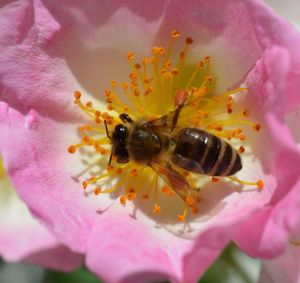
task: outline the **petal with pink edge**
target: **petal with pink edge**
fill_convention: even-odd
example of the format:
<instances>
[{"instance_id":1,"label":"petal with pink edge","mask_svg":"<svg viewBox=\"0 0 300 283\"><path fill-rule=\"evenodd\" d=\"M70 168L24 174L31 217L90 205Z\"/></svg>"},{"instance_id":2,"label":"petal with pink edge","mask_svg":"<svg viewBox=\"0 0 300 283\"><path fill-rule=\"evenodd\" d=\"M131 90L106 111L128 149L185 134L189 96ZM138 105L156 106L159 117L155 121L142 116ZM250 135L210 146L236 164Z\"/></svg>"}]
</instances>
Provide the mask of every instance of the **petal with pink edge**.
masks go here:
<instances>
[{"instance_id":1,"label":"petal with pink edge","mask_svg":"<svg viewBox=\"0 0 300 283\"><path fill-rule=\"evenodd\" d=\"M26 206L17 196L6 176L0 176L0 200L1 204L0 221L1 230L0 235L0 254L5 261L23 261L37 264L49 268L65 271L69 271L77 267L82 264L83 259L82 255L70 251L70 249L59 244L52 234L45 229L38 221L31 216Z\"/></svg>"},{"instance_id":2,"label":"petal with pink edge","mask_svg":"<svg viewBox=\"0 0 300 283\"><path fill-rule=\"evenodd\" d=\"M300 279L300 250L298 245L289 244L284 254L277 258L272 260L263 260L262 272L261 277L259 283L280 283L284 282L289 283L298 283Z\"/></svg>"}]
</instances>

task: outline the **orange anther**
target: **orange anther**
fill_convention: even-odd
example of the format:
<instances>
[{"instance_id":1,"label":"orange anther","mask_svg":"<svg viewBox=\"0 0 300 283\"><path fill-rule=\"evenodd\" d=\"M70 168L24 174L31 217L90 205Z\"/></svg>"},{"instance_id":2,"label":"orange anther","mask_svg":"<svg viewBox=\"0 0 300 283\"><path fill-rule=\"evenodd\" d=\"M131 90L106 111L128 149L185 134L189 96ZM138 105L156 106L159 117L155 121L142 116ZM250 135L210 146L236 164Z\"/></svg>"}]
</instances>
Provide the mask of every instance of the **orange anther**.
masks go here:
<instances>
[{"instance_id":1,"label":"orange anther","mask_svg":"<svg viewBox=\"0 0 300 283\"><path fill-rule=\"evenodd\" d=\"M224 125L220 124L216 126L215 129L215 130L220 132L223 131L223 126Z\"/></svg>"},{"instance_id":2,"label":"orange anther","mask_svg":"<svg viewBox=\"0 0 300 283\"><path fill-rule=\"evenodd\" d=\"M122 168L117 168L116 170L116 174L120 175L121 173L122 175L122 170L123 172Z\"/></svg>"},{"instance_id":3,"label":"orange anther","mask_svg":"<svg viewBox=\"0 0 300 283\"><path fill-rule=\"evenodd\" d=\"M206 63L209 63L211 60L212 59L208 56L207 55L204 59L205 64Z\"/></svg>"},{"instance_id":4,"label":"orange anther","mask_svg":"<svg viewBox=\"0 0 300 283\"><path fill-rule=\"evenodd\" d=\"M76 99L80 99L81 97L81 92L77 90L74 92L74 98Z\"/></svg>"},{"instance_id":5,"label":"orange anther","mask_svg":"<svg viewBox=\"0 0 300 283\"><path fill-rule=\"evenodd\" d=\"M101 112L97 110L96 110L94 114L96 117L100 117L101 116Z\"/></svg>"},{"instance_id":6,"label":"orange anther","mask_svg":"<svg viewBox=\"0 0 300 283\"><path fill-rule=\"evenodd\" d=\"M245 152L245 148L242 146L240 146L239 149L239 153L241 153L241 154Z\"/></svg>"},{"instance_id":7,"label":"orange anther","mask_svg":"<svg viewBox=\"0 0 300 283\"><path fill-rule=\"evenodd\" d=\"M138 90L134 90L133 95L137 97L141 94L140 93Z\"/></svg>"},{"instance_id":8,"label":"orange anther","mask_svg":"<svg viewBox=\"0 0 300 283\"><path fill-rule=\"evenodd\" d=\"M178 215L177 217L180 222L184 222L185 220L185 216L183 215Z\"/></svg>"},{"instance_id":9,"label":"orange anther","mask_svg":"<svg viewBox=\"0 0 300 283\"><path fill-rule=\"evenodd\" d=\"M70 145L68 148L68 152L71 154L75 153L77 148L76 145Z\"/></svg>"},{"instance_id":10,"label":"orange anther","mask_svg":"<svg viewBox=\"0 0 300 283\"><path fill-rule=\"evenodd\" d=\"M212 82L213 79L212 76L206 76L206 78L205 78L208 82Z\"/></svg>"},{"instance_id":11,"label":"orange anther","mask_svg":"<svg viewBox=\"0 0 300 283\"><path fill-rule=\"evenodd\" d=\"M130 187L128 190L128 192L131 192L129 193L135 192L135 188L134 187Z\"/></svg>"},{"instance_id":12,"label":"orange anther","mask_svg":"<svg viewBox=\"0 0 300 283\"><path fill-rule=\"evenodd\" d=\"M134 53L133 52L129 52L127 56L128 60L130 61L134 60Z\"/></svg>"},{"instance_id":13,"label":"orange anther","mask_svg":"<svg viewBox=\"0 0 300 283\"><path fill-rule=\"evenodd\" d=\"M250 115L250 111L246 109L243 111L243 116L248 117Z\"/></svg>"},{"instance_id":14,"label":"orange anther","mask_svg":"<svg viewBox=\"0 0 300 283\"><path fill-rule=\"evenodd\" d=\"M262 190L264 187L264 181L261 179L260 178L257 182L257 185L258 189Z\"/></svg>"},{"instance_id":15,"label":"orange anther","mask_svg":"<svg viewBox=\"0 0 300 283\"><path fill-rule=\"evenodd\" d=\"M161 211L160 205L159 207L157 204L155 204L153 209L153 213L155 214L159 214Z\"/></svg>"},{"instance_id":16,"label":"orange anther","mask_svg":"<svg viewBox=\"0 0 300 283\"><path fill-rule=\"evenodd\" d=\"M162 193L166 195L168 195L170 190L169 187L165 186L164 185L161 189Z\"/></svg>"},{"instance_id":17,"label":"orange anther","mask_svg":"<svg viewBox=\"0 0 300 283\"><path fill-rule=\"evenodd\" d=\"M107 119L106 120L107 125L109 125L113 124L113 119L111 118L112 119L109 118Z\"/></svg>"},{"instance_id":18,"label":"orange anther","mask_svg":"<svg viewBox=\"0 0 300 283\"><path fill-rule=\"evenodd\" d=\"M174 38L178 38L180 35L179 31L175 30L174 29L171 33L171 37Z\"/></svg>"},{"instance_id":19,"label":"orange anther","mask_svg":"<svg viewBox=\"0 0 300 283\"><path fill-rule=\"evenodd\" d=\"M107 165L107 169L108 173L112 173L114 170L115 169L113 165L109 165L108 167Z\"/></svg>"},{"instance_id":20,"label":"orange anther","mask_svg":"<svg viewBox=\"0 0 300 283\"><path fill-rule=\"evenodd\" d=\"M88 145L92 145L92 142L89 136L85 136L82 138L82 142Z\"/></svg>"},{"instance_id":21,"label":"orange anther","mask_svg":"<svg viewBox=\"0 0 300 283\"><path fill-rule=\"evenodd\" d=\"M227 109L227 113L230 114L233 112L233 109L229 107Z\"/></svg>"},{"instance_id":22,"label":"orange anther","mask_svg":"<svg viewBox=\"0 0 300 283\"><path fill-rule=\"evenodd\" d=\"M139 70L140 68L141 70L141 64L137 63L134 65L135 69Z\"/></svg>"},{"instance_id":23,"label":"orange anther","mask_svg":"<svg viewBox=\"0 0 300 283\"><path fill-rule=\"evenodd\" d=\"M149 199L149 195L147 194L143 194L142 197L143 199L148 200Z\"/></svg>"},{"instance_id":24,"label":"orange anther","mask_svg":"<svg viewBox=\"0 0 300 283\"><path fill-rule=\"evenodd\" d=\"M144 83L147 84L148 84L154 79L152 77L148 77L144 79Z\"/></svg>"},{"instance_id":25,"label":"orange anther","mask_svg":"<svg viewBox=\"0 0 300 283\"><path fill-rule=\"evenodd\" d=\"M130 173L131 176L136 177L138 174L138 170L134 168L134 169L131 170Z\"/></svg>"},{"instance_id":26,"label":"orange anther","mask_svg":"<svg viewBox=\"0 0 300 283\"><path fill-rule=\"evenodd\" d=\"M179 69L177 68L173 68L171 71L171 72L174 76L179 74Z\"/></svg>"},{"instance_id":27,"label":"orange anther","mask_svg":"<svg viewBox=\"0 0 300 283\"><path fill-rule=\"evenodd\" d=\"M94 123L100 124L102 121L100 117L95 117L94 121L96 122Z\"/></svg>"},{"instance_id":28,"label":"orange anther","mask_svg":"<svg viewBox=\"0 0 300 283\"><path fill-rule=\"evenodd\" d=\"M193 43L193 39L191 37L187 37L185 40L185 43L188 44L192 44Z\"/></svg>"},{"instance_id":29,"label":"orange anther","mask_svg":"<svg viewBox=\"0 0 300 283\"><path fill-rule=\"evenodd\" d=\"M101 192L101 188L98 187L94 189L94 193L95 195L99 195Z\"/></svg>"},{"instance_id":30,"label":"orange anther","mask_svg":"<svg viewBox=\"0 0 300 283\"><path fill-rule=\"evenodd\" d=\"M214 184L215 183L219 181L219 178L213 177L212 176L211 180Z\"/></svg>"},{"instance_id":31,"label":"orange anther","mask_svg":"<svg viewBox=\"0 0 300 283\"><path fill-rule=\"evenodd\" d=\"M120 200L120 202L124 207L126 204L126 196L122 195L119 200Z\"/></svg>"},{"instance_id":32,"label":"orange anther","mask_svg":"<svg viewBox=\"0 0 300 283\"><path fill-rule=\"evenodd\" d=\"M93 102L89 101L86 103L86 107L91 108L93 107L92 103Z\"/></svg>"},{"instance_id":33,"label":"orange anther","mask_svg":"<svg viewBox=\"0 0 300 283\"><path fill-rule=\"evenodd\" d=\"M261 127L260 124L255 124L253 127L255 131L260 131Z\"/></svg>"},{"instance_id":34,"label":"orange anther","mask_svg":"<svg viewBox=\"0 0 300 283\"><path fill-rule=\"evenodd\" d=\"M128 89L128 83L126 82L122 82L121 86L124 90Z\"/></svg>"},{"instance_id":35,"label":"orange anther","mask_svg":"<svg viewBox=\"0 0 300 283\"><path fill-rule=\"evenodd\" d=\"M185 200L186 204L190 207L193 207L194 206L196 202L194 198L190 196L187 196Z\"/></svg>"},{"instance_id":36,"label":"orange anther","mask_svg":"<svg viewBox=\"0 0 300 283\"><path fill-rule=\"evenodd\" d=\"M166 51L164 47L160 47L160 52L159 50L160 55L163 55L165 52Z\"/></svg>"},{"instance_id":37,"label":"orange anther","mask_svg":"<svg viewBox=\"0 0 300 283\"><path fill-rule=\"evenodd\" d=\"M152 53L155 54L159 54L160 52L160 47L156 46L152 47Z\"/></svg>"},{"instance_id":38,"label":"orange anther","mask_svg":"<svg viewBox=\"0 0 300 283\"><path fill-rule=\"evenodd\" d=\"M135 198L136 200L136 193L135 192L131 192L127 195L127 199L130 201L134 200Z\"/></svg>"},{"instance_id":39,"label":"orange anther","mask_svg":"<svg viewBox=\"0 0 300 283\"><path fill-rule=\"evenodd\" d=\"M242 133L239 137L239 138L241 141L245 141L246 140L246 136L243 134Z\"/></svg>"},{"instance_id":40,"label":"orange anther","mask_svg":"<svg viewBox=\"0 0 300 283\"><path fill-rule=\"evenodd\" d=\"M196 66L198 68L202 68L204 64L203 63L202 61L201 61L197 63Z\"/></svg>"},{"instance_id":41,"label":"orange anther","mask_svg":"<svg viewBox=\"0 0 300 283\"><path fill-rule=\"evenodd\" d=\"M86 189L88 185L88 182L87 181L83 181L82 184L83 189Z\"/></svg>"},{"instance_id":42,"label":"orange anther","mask_svg":"<svg viewBox=\"0 0 300 283\"><path fill-rule=\"evenodd\" d=\"M116 80L111 80L111 85L112 87L116 87L118 83L117 82Z\"/></svg>"}]
</instances>

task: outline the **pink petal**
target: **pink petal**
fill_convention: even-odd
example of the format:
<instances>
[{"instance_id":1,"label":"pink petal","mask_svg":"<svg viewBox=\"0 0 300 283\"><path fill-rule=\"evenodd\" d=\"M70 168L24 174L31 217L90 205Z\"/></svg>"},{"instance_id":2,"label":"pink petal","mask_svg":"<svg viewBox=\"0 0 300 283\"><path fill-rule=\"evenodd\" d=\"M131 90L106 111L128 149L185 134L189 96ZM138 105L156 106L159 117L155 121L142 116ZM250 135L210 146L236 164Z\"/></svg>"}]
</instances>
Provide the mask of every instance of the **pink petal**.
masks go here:
<instances>
[{"instance_id":1,"label":"pink petal","mask_svg":"<svg viewBox=\"0 0 300 283\"><path fill-rule=\"evenodd\" d=\"M0 256L6 261L22 261L34 263L48 268L66 271L72 270L82 264L82 255L71 252L68 248L59 244L52 234L51 234L35 219L31 216L25 204L18 198L6 177L1 177L0 182L0 189L2 190L1 201L0 226L1 226L0 239Z\"/></svg>"},{"instance_id":2,"label":"pink petal","mask_svg":"<svg viewBox=\"0 0 300 283\"><path fill-rule=\"evenodd\" d=\"M213 260L235 232L237 225L256 210L269 202L277 182L267 177L269 188L261 194L250 194L240 198L236 193L223 200L226 208L196 224L198 237L195 243L183 239L164 229L154 227L154 220L141 217L138 223L116 206L101 214L96 212L107 206L108 199L98 201L83 197L78 179L74 178L79 167L79 160L66 154L66 148L77 139L75 125L81 116L74 112L70 95L75 88L84 89L95 96L105 87L99 87L99 83L108 83L107 78L121 79L126 75L119 61L129 49L139 52L149 47L155 36L158 42L173 28L179 28L182 33L195 37L196 55L206 56L203 51L212 52L216 59L216 73L220 78L220 88L226 88L241 81L249 70L264 53L264 49L270 48L275 44L280 47L267 51L272 55L265 55L272 67L276 67L274 73L281 84L277 85L269 79L273 91L278 85L281 92L288 86L287 103L277 91L275 99L287 104L286 110L300 102L296 94L299 84L296 79L299 71L297 52L298 40L293 32L257 1L211 1L200 4L196 1L168 1L163 12L152 5L145 16L138 4L126 4L116 9L113 2L106 7L65 0L59 8L54 4L37 1L19 2L5 6L1 11L4 43L8 46L0 57L3 74L2 99L8 103L2 102L0 116L2 136L0 142L0 148L7 161L9 173L23 198L32 210L63 242L78 252L87 252L87 262L91 269L109 282L128 281L141 281L141 274L150 280L168 278L172 280L194 282ZM276 224L269 232L279 230L279 239L268 244L265 238L261 239L261 233L267 218L271 215L268 207L254 216L262 226L256 234L248 234L246 229L240 232L241 238L246 241L245 248L251 254L268 254L270 248L276 247L276 252L280 252L288 233L296 229L295 216L287 224L286 215L298 210L296 202L283 218L285 223ZM294 172L280 167L280 158L287 156L286 166L292 162L299 163L286 128L280 124L283 113L279 108L277 117L274 122L271 117L266 119L269 133L278 133L278 129L285 133L288 145L275 141L280 148L276 155L276 172L284 175L279 175L278 180L280 186L279 197L287 198L297 185ZM261 103L268 110L274 104L268 92ZM133 250L127 245L126 233L139 244ZM258 247L260 239L266 245L267 252ZM284 38L276 39L278 31L285 34ZM286 186L293 189L289 192L282 192ZM162 20L161 32L156 33ZM12 149L12 141L19 141ZM279 200L273 199L274 206ZM117 249L122 249L123 253L118 253ZM278 54L283 56L276 61ZM284 182L286 176L291 178Z\"/></svg>"},{"instance_id":3,"label":"pink petal","mask_svg":"<svg viewBox=\"0 0 300 283\"><path fill-rule=\"evenodd\" d=\"M5 121L6 125L2 123L1 128L3 135L0 141L0 149L6 163L7 172L12 179L13 185L17 188L21 197L29 207L35 216L42 220L55 234L60 236L65 243L70 245L78 252L83 251L86 243L86 239L93 226L93 222L97 214L94 211L99 207L84 196L81 185L78 180L72 178L74 170L78 173L78 168L69 166L73 161L71 157L67 152L68 145L77 138L75 126L65 123L60 124L49 118L41 116L32 109L27 113L23 114L9 107L4 102L0 106L1 109L0 120ZM12 148L10 141L19 140Z\"/></svg>"},{"instance_id":4,"label":"pink petal","mask_svg":"<svg viewBox=\"0 0 300 283\"><path fill-rule=\"evenodd\" d=\"M267 260L263 261L263 273L260 277L269 278L269 283L280 283L284 282L289 283L298 283L300 279L300 252L299 247L294 245L290 244L284 254L277 258L273 260ZM267 282L264 278L260 278L260 282L263 283Z\"/></svg>"},{"instance_id":5,"label":"pink petal","mask_svg":"<svg viewBox=\"0 0 300 283\"><path fill-rule=\"evenodd\" d=\"M299 199L300 181L299 176L300 156L299 152L296 147L295 141L289 129L283 122L284 116L283 107L288 99L285 93L288 77L289 64L287 58L288 54L281 48L275 47L266 52L263 58L259 60L255 67L249 74L246 80L250 90L253 94L257 105L262 112L266 112L265 117L265 126L268 133L268 139L272 142L264 148L266 155L265 160L274 161L272 166L266 164L276 177L277 186L270 202L269 206L264 207L262 211L257 213L241 226L235 238L238 245L250 255L256 257L271 258L283 252L285 246L290 234L299 228L299 222L298 218L300 206ZM254 226L258 228L253 229Z\"/></svg>"},{"instance_id":6,"label":"pink petal","mask_svg":"<svg viewBox=\"0 0 300 283\"><path fill-rule=\"evenodd\" d=\"M255 257L272 258L282 253L291 234L295 233L299 229L300 225L299 215L300 211L300 199L299 195L300 185L299 169L300 163L300 157L295 146L291 141L292 139L287 131L286 126L280 124L270 117L270 122L273 128L273 133L281 133L281 135L285 135L285 139L280 142L286 142L285 150L278 151L275 157L275 173L278 177L278 182L276 191L271 200L270 205L265 207L263 211L256 214L243 224L240 228L235 238L239 246L250 255Z\"/></svg>"},{"instance_id":7,"label":"pink petal","mask_svg":"<svg viewBox=\"0 0 300 283\"><path fill-rule=\"evenodd\" d=\"M173 262L178 260L169 256L165 249L165 241L156 237L150 229L135 219L121 213L115 214L110 210L98 219L96 228L93 231L89 241L89 246L87 250L87 264L91 270L100 276L106 282L126 282L130 283L151 282L169 279L176 279L176 275L181 277L181 271L174 269ZM172 241L178 241L174 236ZM181 245L176 248L180 249Z\"/></svg>"},{"instance_id":8,"label":"pink petal","mask_svg":"<svg viewBox=\"0 0 300 283\"><path fill-rule=\"evenodd\" d=\"M287 98L287 104L285 108L286 112L289 112L296 107L300 103L300 99L298 92L300 85L299 77L300 75L300 58L299 54L300 38L299 33L295 30L286 22L271 12L270 8L261 5L260 1L248 1L247 4L249 11L249 13L252 17L255 32L260 45L264 50L273 46L278 46L286 49L289 53L289 62L290 66L287 78L285 94Z\"/></svg>"},{"instance_id":9,"label":"pink petal","mask_svg":"<svg viewBox=\"0 0 300 283\"><path fill-rule=\"evenodd\" d=\"M145 2L139 1L138 6L135 2L126 4L121 1L112 1L106 5L99 5L98 1L81 2L65 1L58 8L56 3L50 3L44 4L42 1L20 1L7 4L1 10L0 24L2 28L0 32L0 44L1 48L0 61L2 77L2 83L5 87L1 97L23 110L31 107L46 115L51 115L65 119L71 119L77 116L72 100L72 93L77 89L83 90L99 98L99 94L103 91L111 79L125 78L122 68L109 68L125 58L128 50L139 51L149 45L160 22L161 12L158 8L164 5L164 1L154 1L159 6L154 6L141 16ZM127 46L124 42L128 42Z\"/></svg>"},{"instance_id":10,"label":"pink petal","mask_svg":"<svg viewBox=\"0 0 300 283\"><path fill-rule=\"evenodd\" d=\"M67 272L71 271L81 266L83 262L84 258L82 254L75 253L67 247L62 245L56 245L56 246L45 249L29 255L23 259L24 262L33 264L37 265L41 265L49 269L57 270Z\"/></svg>"}]
</instances>

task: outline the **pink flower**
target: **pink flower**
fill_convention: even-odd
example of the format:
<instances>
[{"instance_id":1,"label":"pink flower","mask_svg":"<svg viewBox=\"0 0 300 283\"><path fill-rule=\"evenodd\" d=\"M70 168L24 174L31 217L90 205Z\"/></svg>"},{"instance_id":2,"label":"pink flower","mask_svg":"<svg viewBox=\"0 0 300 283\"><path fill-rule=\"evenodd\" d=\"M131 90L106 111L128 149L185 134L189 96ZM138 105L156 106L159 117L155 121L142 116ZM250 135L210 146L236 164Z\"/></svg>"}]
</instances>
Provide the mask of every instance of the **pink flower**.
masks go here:
<instances>
[{"instance_id":1,"label":"pink flower","mask_svg":"<svg viewBox=\"0 0 300 283\"><path fill-rule=\"evenodd\" d=\"M0 240L0 254L3 259L10 262L19 261L21 260L30 263L38 264L48 268L68 271L79 266L82 262L82 255L73 253L66 247L58 243L54 236L47 231L37 220L32 217L25 204L19 199L11 185L0 160L0 199L1 203L0 222L1 227Z\"/></svg>"},{"instance_id":2,"label":"pink flower","mask_svg":"<svg viewBox=\"0 0 300 283\"><path fill-rule=\"evenodd\" d=\"M0 149L6 163L9 176L21 197L33 212L61 242L77 252L85 254L88 267L107 282L145 282L166 279L176 282L195 282L219 254L231 238L252 257L274 258L282 254L287 244L299 230L299 175L300 155L296 145L299 140L293 127L300 118L292 113L299 107L300 36L293 28L258 1L151 1L128 2L112 1L108 3L65 1L58 6L55 1L15 1L3 6L0 13L0 43L1 89L0 116L1 128ZM255 184L257 180L264 179L264 190L251 189L242 182L241 193L230 190L233 185L228 179L217 184L207 183L208 177L199 177L205 184L201 190L200 212L188 219L184 224L177 220L177 211L188 205L177 196L170 200L159 194L159 200L167 200L159 216L152 214L152 203L130 202L126 191L126 208L119 204L114 194L101 194L99 190L94 191L99 197L82 192L81 181L98 172L86 163L99 158L99 154L86 155L78 153L69 156L65 149L79 140L77 127L91 121L72 103L70 95L78 88L83 93L82 100L91 100L97 109L103 107L103 93L112 79L120 82L127 80L128 64L124 58L132 50L137 58L150 52L153 45L167 47L172 29L187 37L191 35L188 66L171 72L175 77L177 70L191 78L191 68L207 55L211 57L203 62L207 72L204 80L208 85L212 81L211 92L225 99L223 94L242 85L248 88L247 95L236 94L226 102L225 120L230 123L240 121L243 126L247 124L259 128L253 122L259 122L263 129L257 134L249 127L245 137L238 131L230 134L229 138L238 138L245 141L246 152L243 156L243 168L236 177ZM170 107L163 92L154 102L143 106L154 113L168 112ZM213 120L205 125L218 134L228 127L226 123L215 125ZM245 109L250 109L250 118L231 118L234 113ZM138 189L150 186L140 178ZM208 115L222 108L207 107ZM109 179L116 183L123 178ZM104 154L105 164L110 156Z\"/></svg>"}]
</instances>

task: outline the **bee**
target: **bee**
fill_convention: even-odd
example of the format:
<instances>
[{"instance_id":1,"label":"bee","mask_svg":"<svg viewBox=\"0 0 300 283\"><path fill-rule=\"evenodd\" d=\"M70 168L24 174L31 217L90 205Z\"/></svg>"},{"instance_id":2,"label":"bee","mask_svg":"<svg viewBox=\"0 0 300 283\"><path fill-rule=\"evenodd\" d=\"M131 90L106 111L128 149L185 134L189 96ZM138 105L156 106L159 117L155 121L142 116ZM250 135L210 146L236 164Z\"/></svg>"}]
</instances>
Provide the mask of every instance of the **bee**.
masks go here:
<instances>
[{"instance_id":1,"label":"bee","mask_svg":"<svg viewBox=\"0 0 300 283\"><path fill-rule=\"evenodd\" d=\"M131 159L136 162L150 167L171 186L176 193L185 200L190 194L193 189L184 174L180 173L180 168L193 173L211 176L229 176L234 174L242 168L242 163L239 153L227 142L213 134L199 128L187 127L178 129L176 126L181 111L186 104L188 96L179 92L175 98L177 106L174 110L156 119L150 120L142 120L134 121L128 114L124 113L120 114L119 117L122 123L116 125L111 136L105 122L106 132L108 137L111 141L112 146L109 164L111 164L113 155L118 163L128 163Z\"/></svg>"}]
</instances>

